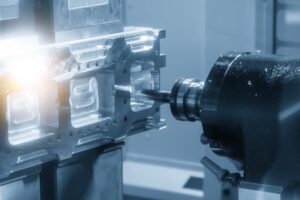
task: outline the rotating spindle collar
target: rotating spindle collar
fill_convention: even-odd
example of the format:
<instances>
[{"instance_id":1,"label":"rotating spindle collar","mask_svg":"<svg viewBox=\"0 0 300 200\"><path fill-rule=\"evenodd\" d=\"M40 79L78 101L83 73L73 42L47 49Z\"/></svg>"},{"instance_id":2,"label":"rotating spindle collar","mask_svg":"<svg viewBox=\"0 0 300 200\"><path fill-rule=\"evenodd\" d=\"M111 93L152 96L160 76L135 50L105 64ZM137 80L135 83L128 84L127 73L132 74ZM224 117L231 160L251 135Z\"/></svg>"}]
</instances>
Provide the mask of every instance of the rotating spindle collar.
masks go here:
<instances>
[{"instance_id":1,"label":"rotating spindle collar","mask_svg":"<svg viewBox=\"0 0 300 200\"><path fill-rule=\"evenodd\" d=\"M200 120L200 114L201 110L200 105L200 100L204 86L204 83L197 79L185 78L181 79L179 79L175 84L171 92L171 96L170 100L171 110L175 118L182 121L193 121Z\"/></svg>"}]
</instances>

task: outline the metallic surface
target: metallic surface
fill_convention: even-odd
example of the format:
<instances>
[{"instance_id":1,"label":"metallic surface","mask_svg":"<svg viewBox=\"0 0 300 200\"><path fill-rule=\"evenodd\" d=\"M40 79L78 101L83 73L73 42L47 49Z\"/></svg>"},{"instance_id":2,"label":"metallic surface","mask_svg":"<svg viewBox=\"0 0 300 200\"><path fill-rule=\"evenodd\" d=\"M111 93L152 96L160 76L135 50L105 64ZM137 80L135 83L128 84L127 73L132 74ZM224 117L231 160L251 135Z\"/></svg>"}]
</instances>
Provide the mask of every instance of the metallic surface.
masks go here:
<instances>
[{"instance_id":1,"label":"metallic surface","mask_svg":"<svg viewBox=\"0 0 300 200\"><path fill-rule=\"evenodd\" d=\"M162 71L162 89L165 90L172 88L175 80L180 77L194 77L204 80L217 57L228 50L255 50L255 40L257 39L255 34L256 24L256 1L250 0L243 1L231 0L226 1L214 0L201 1L195 0L184 1L162 0L127 0L125 5L127 10L126 17L129 24L160 27L168 30L168 39L164 41L163 50L168 56L168 70ZM147 134L137 135L128 139L128 151L127 156L130 158L146 158L151 157L150 161L159 166L164 164L164 161L170 161L195 165L200 165L199 159L207 153L215 162L215 155L211 154L209 148L199 144L200 136L202 129L200 123L188 123L176 121L172 115L168 106L161 107L163 117L167 119L168 128L158 132L152 131ZM220 199L223 195L222 190L220 185L209 171L204 170L206 175L205 180L205 195L207 199ZM217 162L223 166L228 163L231 168L231 162L222 158ZM182 147L183 141L189 148ZM147 162L141 159L142 163ZM155 9L155 15L152 14ZM181 10L184 12L177 12Z\"/></svg>"},{"instance_id":2,"label":"metallic surface","mask_svg":"<svg viewBox=\"0 0 300 200\"><path fill-rule=\"evenodd\" d=\"M160 121L159 102L153 102L149 108L149 104L143 104L143 96L141 92L150 77L155 90L160 89L160 82L159 78L160 70L165 64L165 56L160 55L160 39L165 36L165 32L144 28L126 28L126 32L82 40L40 48L35 51L50 52L48 59L52 59L59 55L59 60L55 62L54 70L56 74L51 82L57 84L53 88L57 90L58 105L54 100L53 110L57 109L58 114L58 126L54 130L54 134L15 145L10 144L5 113L0 117L2 138L0 157L3 162L0 163L0 182L27 175L30 170L40 167L46 170L39 175L42 177L41 194L51 199L56 194L58 199L64 199L70 196L74 199L82 197L86 199L95 199L99 195L106 199L120 199L122 194L120 172L122 160L120 150L116 153L106 154L98 161L94 152L94 159L88 152L124 141L130 135L161 127L166 125ZM72 89L71 84L73 80L84 80L91 77L98 83L99 95L99 116L100 120L76 127L72 124L71 93ZM1 96L3 100L0 107L5 111L7 102L6 93L2 91ZM138 102L139 110L135 111L132 103L133 99ZM51 104L52 98L47 98L47 107ZM86 173L86 179L82 181L82 173ZM2 84L3 88L9 88L9 84ZM74 191L68 188L80 187L81 188ZM150 63L150 68L142 68ZM57 116L53 115L49 120ZM88 186L83 188L82 184ZM105 167L110 168L104 171ZM98 155L103 153L98 151ZM84 154L84 158L79 157ZM54 163L59 163L56 167ZM51 188L47 184L52 184ZM57 195L54 191L58 191Z\"/></svg>"},{"instance_id":3,"label":"metallic surface","mask_svg":"<svg viewBox=\"0 0 300 200\"><path fill-rule=\"evenodd\" d=\"M197 97L192 102L200 102L200 117L204 131L202 142L209 145L216 154L231 158L239 171L243 171L243 177L238 173L230 174L205 157L203 161L221 181L229 182L236 186L243 182L252 183L257 190L270 187L285 188L291 188L285 190L292 196L298 195L298 184L300 177L298 171L297 156L299 155L298 146L299 137L298 133L299 105L299 84L299 58L295 57L272 56L253 53L244 53L230 52L221 56L212 68L203 88L197 88L200 95L191 97ZM180 91L180 85L185 82L181 80L174 85L172 93L179 103L175 103L176 107L184 108L185 93ZM187 112L186 116L195 110L179 109L174 114L175 118L185 121L195 121L191 119L177 116L177 113ZM187 86L181 91L189 91L186 88L193 87ZM173 104L171 94L171 106Z\"/></svg>"},{"instance_id":4,"label":"metallic surface","mask_svg":"<svg viewBox=\"0 0 300 200\"><path fill-rule=\"evenodd\" d=\"M247 53L241 54L232 52L225 54L218 60L212 69L207 79L200 98L201 104L201 119L204 129L204 136L203 143L208 143L215 153L219 155L227 156L236 161L236 166L244 171L243 181L251 182L284 187L288 185L291 181L298 181L297 171L297 164L292 162L299 153L296 149L297 144L291 141L297 141L297 135L295 131L298 130L296 121L298 116L298 77L297 68L299 59L295 58L286 58L278 56L265 56L257 54L251 54ZM282 135L290 135L282 139ZM267 147L265 141L269 141ZM291 147L293 152L288 151ZM181 93L178 98L182 98ZM292 147L294 143L296 146Z\"/></svg>"},{"instance_id":5,"label":"metallic surface","mask_svg":"<svg viewBox=\"0 0 300 200\"><path fill-rule=\"evenodd\" d=\"M3 100L0 107L3 112L0 119L2 125L1 134L2 142L1 144L0 159L7 161L0 164L0 179L5 178L24 169L40 165L43 163L55 160L61 161L72 158L74 154L89 150L94 148L124 140L127 136L160 127L165 125L160 120L160 116L159 109L160 103L154 102L151 107L141 104L139 111L134 111L130 103L133 97L138 100L143 98L139 91L133 92L134 85L131 85L131 69L134 63L139 63L143 64L149 61L153 63L151 71L146 71L146 77L151 76L156 89L158 90L160 83L158 77L160 73L160 69L165 65L165 56L160 55L159 51L160 47L160 39L164 37L164 31L158 31L151 29L128 28L126 32L117 35L95 38L85 41L78 41L61 45L45 47L46 51L54 52L54 54L49 54L49 59L56 58L57 55L62 56L57 65L52 68L57 73L51 83L59 102L56 103L55 96L47 99L47 107L50 107L51 101L54 106L51 110L57 110L58 115L52 115L50 119L58 122L58 127L53 128L54 134L32 141L17 145L12 145L9 140L8 129L7 131L8 124L5 113L7 101L5 91L0 95ZM99 114L100 120L96 122L92 122L81 127L74 127L72 123L70 97L70 87L72 80L79 80L90 77L95 77L99 86ZM110 44L105 51L97 48L103 44ZM152 45L151 47L148 40L141 40L139 39L149 35L153 35L149 38ZM147 81L142 72L137 80ZM2 85L3 89L11 86L7 83ZM43 52L39 47L36 51ZM1 82L5 82L5 78L2 78ZM47 89L48 85L41 85ZM144 49L145 44L148 48Z\"/></svg>"},{"instance_id":6,"label":"metallic surface","mask_svg":"<svg viewBox=\"0 0 300 200\"><path fill-rule=\"evenodd\" d=\"M103 2L99 1L71 0L5 0L0 2L0 29L1 27L0 39L7 38L13 39L15 37L38 36L42 43L64 42L76 39L93 37L93 36L109 34L123 31L124 29L122 9L122 0L111 0Z\"/></svg>"},{"instance_id":7,"label":"metallic surface","mask_svg":"<svg viewBox=\"0 0 300 200\"><path fill-rule=\"evenodd\" d=\"M35 60L37 55L44 54L47 65L47 76L40 85L42 91L48 91L39 93L41 103L39 112L48 114L41 114L42 123L38 124L39 132L39 138L20 140L12 139L10 132L11 125L6 113L10 100L8 96L23 88L13 88L7 80L9 76L9 67L4 65L1 69L0 116L1 131L0 154L0 180L3 190L1 198L5 196L18 199L22 197L28 199L99 199L122 199L122 157L121 148L111 149L111 146L118 145L131 135L153 129L161 128L165 125L160 118L160 103L153 101L144 101L141 91L151 85L151 89L160 90L160 69L165 66L165 56L160 54L160 39L165 38L165 32L148 28L128 27L124 28L122 18L122 5L120 0L99 1L65 0L57 0L17 1L13 0L0 3L1 27L0 40L6 45L13 48L10 42L23 46L12 50L11 55L1 55L1 63L16 59L21 60L30 58ZM92 108L95 115L90 115L88 107L86 113L78 113L81 118L87 117L78 123L74 118L74 104L82 112L80 105L87 106L83 97L88 101L96 102L96 106ZM25 44L12 33L19 33L23 36L38 36L40 44ZM41 169L35 177L38 181L32 183L26 178L37 170ZM15 10L9 14L3 13L1 9L8 6ZM31 68L23 62L20 66L33 73ZM88 88L88 92L76 93L81 88ZM20 193L13 193L12 187L18 189ZM16 31L25 27L24 32ZM11 185L16 179L20 182ZM9 40L4 40L7 33Z\"/></svg>"},{"instance_id":8,"label":"metallic surface","mask_svg":"<svg viewBox=\"0 0 300 200\"><path fill-rule=\"evenodd\" d=\"M40 194L40 181L39 172L38 170L34 175L32 170L31 172L26 175L23 178L22 176L14 180L14 179L11 180L7 182L2 182L0 188L0 195L1 199L17 200L21 198L24 199L28 199L39 200L41 199Z\"/></svg>"},{"instance_id":9,"label":"metallic surface","mask_svg":"<svg viewBox=\"0 0 300 200\"><path fill-rule=\"evenodd\" d=\"M22 37L33 35L35 34L34 10L34 6L35 6L34 0L5 0L0 2L0 40L7 38Z\"/></svg>"},{"instance_id":10,"label":"metallic surface","mask_svg":"<svg viewBox=\"0 0 300 200\"><path fill-rule=\"evenodd\" d=\"M202 122L204 126L204 134L208 139L210 145L218 155L228 156L236 161L237 166L242 168L244 172L243 180L256 183L262 183L281 187L285 187L292 181L298 181L298 175L297 164L293 162L299 153L297 146L298 136L297 132L298 109L299 92L298 83L299 79L297 71L298 67L299 59L291 57L268 56L253 54L240 54L228 53L219 59L209 75L202 97Z\"/></svg>"},{"instance_id":11,"label":"metallic surface","mask_svg":"<svg viewBox=\"0 0 300 200\"><path fill-rule=\"evenodd\" d=\"M161 71L161 89L163 90L171 88L178 77L192 77L196 75L200 76L204 78L205 74L204 36L205 13L205 1L191 0L187 3L186 1L160 0L127 0L125 3L127 24L138 26L147 26L167 29L167 39L162 41L161 52L167 55L167 61L168 69ZM159 161L170 160L176 162L200 166L199 159L199 155L204 155L204 147L199 144L199 131L202 128L197 124L189 124L175 120L170 111L168 106L161 106L162 117L166 118L168 128L161 130L159 135L156 131L150 131L146 134L142 134L131 137L127 140L127 153L128 157L150 157ZM178 148L183 141L188 144L189 148ZM183 9L190 12L177 12ZM181 134L186 131L190 134ZM172 9L169 8L172 4ZM155 10L155 15L152 14ZM195 154L196 151L200 154Z\"/></svg>"},{"instance_id":12,"label":"metallic surface","mask_svg":"<svg viewBox=\"0 0 300 200\"><path fill-rule=\"evenodd\" d=\"M165 91L160 91L146 90L142 92L150 99L152 99L162 103L169 103L171 108L172 113L175 118L182 121L193 121L200 120L201 109L201 105L200 98L201 100L202 91L204 87L204 83L199 80L195 79L188 79L190 78L184 79L184 78L178 80L173 87L171 92Z\"/></svg>"},{"instance_id":13,"label":"metallic surface","mask_svg":"<svg viewBox=\"0 0 300 200\"><path fill-rule=\"evenodd\" d=\"M202 94L202 90L204 86L204 83L199 80L195 79L181 79L177 81L172 89L171 94L170 102L171 110L176 119L184 121L193 121L200 120L201 106L200 108L201 104L200 99Z\"/></svg>"},{"instance_id":14,"label":"metallic surface","mask_svg":"<svg viewBox=\"0 0 300 200\"><path fill-rule=\"evenodd\" d=\"M224 177L230 173L228 171L223 169L214 163L213 161L206 157L204 157L201 161L203 165L211 171L216 177L219 181L223 181Z\"/></svg>"},{"instance_id":15,"label":"metallic surface","mask_svg":"<svg viewBox=\"0 0 300 200\"><path fill-rule=\"evenodd\" d=\"M75 2L75 6L71 6L73 1L67 0L54 0L53 3L53 19L55 35L56 41L62 41L85 37L83 38L90 37L96 35L103 34L101 35L117 32L123 32L122 13L122 7L121 0L110 0L105 3L92 3L88 4L86 1L80 0Z\"/></svg>"},{"instance_id":16,"label":"metallic surface","mask_svg":"<svg viewBox=\"0 0 300 200\"><path fill-rule=\"evenodd\" d=\"M70 199L84 199L95 200L99 199L112 200L121 200L123 197L122 184L123 186L123 168L122 149L121 148L113 150L113 149L106 152L102 152L102 149L97 149L85 153L77 158L60 164L55 171L56 181L56 189L57 193L55 199L59 200Z\"/></svg>"},{"instance_id":17,"label":"metallic surface","mask_svg":"<svg viewBox=\"0 0 300 200\"><path fill-rule=\"evenodd\" d=\"M170 103L171 99L171 93L168 91L159 91L149 90L145 90L141 92L147 96L147 98L158 101L159 102L166 103Z\"/></svg>"}]
</instances>

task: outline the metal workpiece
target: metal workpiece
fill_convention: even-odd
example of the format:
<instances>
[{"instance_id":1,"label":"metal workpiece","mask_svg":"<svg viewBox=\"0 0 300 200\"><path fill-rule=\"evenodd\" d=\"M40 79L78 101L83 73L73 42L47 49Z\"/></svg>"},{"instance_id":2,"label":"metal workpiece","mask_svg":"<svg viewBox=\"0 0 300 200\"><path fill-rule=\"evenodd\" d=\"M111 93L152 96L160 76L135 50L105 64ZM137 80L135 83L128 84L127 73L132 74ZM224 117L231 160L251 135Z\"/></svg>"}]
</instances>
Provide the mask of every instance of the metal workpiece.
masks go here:
<instances>
[{"instance_id":1,"label":"metal workpiece","mask_svg":"<svg viewBox=\"0 0 300 200\"><path fill-rule=\"evenodd\" d=\"M96 199L119 200L123 199L122 180L122 147L128 136L150 130L164 127L165 123L160 116L160 102L146 98L142 91L147 90L160 91L160 69L166 65L166 57L160 53L160 40L165 37L165 31L150 28L132 27L123 27L122 0L2 0L0 4L0 60L1 64L0 77L0 160L0 183L1 197L12 199Z\"/></svg>"},{"instance_id":2,"label":"metal workpiece","mask_svg":"<svg viewBox=\"0 0 300 200\"><path fill-rule=\"evenodd\" d=\"M120 32L122 32L124 29L122 9L122 0L54 0L56 1L48 0L40 1L41 6L50 9L50 15L45 17L43 13L39 13L42 17L42 19L47 19L46 24L42 20L41 23L53 29L55 41L60 42L68 41L81 38L86 38L95 36L100 35L105 35ZM45 31L44 28L39 30Z\"/></svg>"},{"instance_id":3,"label":"metal workpiece","mask_svg":"<svg viewBox=\"0 0 300 200\"><path fill-rule=\"evenodd\" d=\"M0 107L1 113L0 119L1 129L0 159L4 162L0 162L0 181L23 173L28 169L35 168L50 162L63 162L71 159L78 154L100 147L122 142L130 135L165 126L160 117L160 104L154 100L147 100L141 92L146 89L159 90L160 86L160 69L165 66L165 56L160 54L160 40L166 36L164 31L145 28L127 27L125 32L52 45L33 47L17 53L19 59L9 59L15 56L10 54L1 56L3 72L0 77L1 89L0 97L1 101ZM23 63L28 64L27 68L23 68Z\"/></svg>"},{"instance_id":4,"label":"metal workpiece","mask_svg":"<svg viewBox=\"0 0 300 200\"><path fill-rule=\"evenodd\" d=\"M162 125L160 119L159 104L154 101L150 101L144 98L141 91L145 89L158 89L160 84L159 76L160 72L160 68L164 66L164 57L159 54L159 41L164 35L163 31L157 31L149 29L129 29L129 33L122 34L117 38L111 41L105 39L103 44L110 44L110 48L105 55L100 56L100 59L89 61L90 65L83 63L79 70L77 65L72 64L73 69L64 68L62 74L57 79L60 89L60 103L61 107L60 111L61 119L64 119L62 130L66 130L67 134L62 134L63 141L72 141L73 150L69 151L70 155L76 152L81 152L98 144L122 140L132 134L158 128ZM87 110L73 108L78 103L82 103L79 96L76 98L76 89L86 84L92 87L97 87L96 91L99 97L98 102L98 109L88 106ZM77 53L83 52L78 57L81 58L86 55L85 50L80 49L80 51L73 51L77 58ZM150 44L148 40L139 40L148 37L152 42L152 46L147 46ZM91 93L92 97L97 94ZM146 43L147 48L143 49ZM89 46L88 49L94 49ZM98 45L97 41L94 45ZM93 111L92 116L90 111ZM69 136L72 132L72 137Z\"/></svg>"},{"instance_id":5,"label":"metal workpiece","mask_svg":"<svg viewBox=\"0 0 300 200\"><path fill-rule=\"evenodd\" d=\"M35 0L4 0L0 2L0 30L1 28L0 35L0 40L7 39L11 39L17 37L24 37L31 36L35 34L35 18L34 16Z\"/></svg>"},{"instance_id":6,"label":"metal workpiece","mask_svg":"<svg viewBox=\"0 0 300 200\"><path fill-rule=\"evenodd\" d=\"M122 0L4 0L0 2L0 25L1 31L0 36L0 40L5 39L15 39L15 37L37 37L42 44L48 43L56 43L97 36L123 32L124 28L122 8Z\"/></svg>"}]
</instances>

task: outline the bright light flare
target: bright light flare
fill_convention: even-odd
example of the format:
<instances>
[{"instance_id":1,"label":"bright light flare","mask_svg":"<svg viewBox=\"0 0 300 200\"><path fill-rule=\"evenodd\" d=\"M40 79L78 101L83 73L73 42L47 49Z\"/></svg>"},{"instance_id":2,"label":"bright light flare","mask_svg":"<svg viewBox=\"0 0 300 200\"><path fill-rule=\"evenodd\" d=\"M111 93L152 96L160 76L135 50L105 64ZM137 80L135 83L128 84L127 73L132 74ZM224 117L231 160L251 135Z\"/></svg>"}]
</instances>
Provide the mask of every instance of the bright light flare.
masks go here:
<instances>
[{"instance_id":1,"label":"bright light flare","mask_svg":"<svg viewBox=\"0 0 300 200\"><path fill-rule=\"evenodd\" d=\"M13 39L1 40L0 43L0 59L2 60L1 65L2 63L1 69L2 68L1 72L7 73L10 75L12 83L22 86L32 86L45 77L48 62L47 57L43 51L38 51L39 43L37 36L33 36L27 37Z\"/></svg>"},{"instance_id":2,"label":"bright light flare","mask_svg":"<svg viewBox=\"0 0 300 200\"><path fill-rule=\"evenodd\" d=\"M6 62L6 66L8 71L9 71L11 79L14 83L20 86L27 87L32 87L37 84L41 81L45 79L47 74L48 62L45 55L41 54L35 53L34 54L30 54L19 58L14 60L10 60Z\"/></svg>"},{"instance_id":3,"label":"bright light flare","mask_svg":"<svg viewBox=\"0 0 300 200\"><path fill-rule=\"evenodd\" d=\"M2 59L6 57L11 56L22 53L25 53L33 50L38 47L39 43L38 38L38 36L32 36L28 37L24 37L11 39L1 40L0 43L0 58Z\"/></svg>"}]
</instances>

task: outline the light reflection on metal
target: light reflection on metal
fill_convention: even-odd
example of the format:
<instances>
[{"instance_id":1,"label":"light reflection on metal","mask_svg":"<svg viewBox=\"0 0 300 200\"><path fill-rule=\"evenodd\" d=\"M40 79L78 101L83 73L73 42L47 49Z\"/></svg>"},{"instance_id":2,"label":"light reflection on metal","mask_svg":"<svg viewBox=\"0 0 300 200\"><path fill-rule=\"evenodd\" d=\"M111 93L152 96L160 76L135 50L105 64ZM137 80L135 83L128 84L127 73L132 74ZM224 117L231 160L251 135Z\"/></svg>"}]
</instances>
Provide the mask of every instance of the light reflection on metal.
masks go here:
<instances>
[{"instance_id":1,"label":"light reflection on metal","mask_svg":"<svg viewBox=\"0 0 300 200\"><path fill-rule=\"evenodd\" d=\"M39 159L40 164L51 158L60 160L71 158L73 154L110 143L118 142L133 134L153 129L165 128L165 124L160 118L160 103L143 97L142 90L147 89L153 89L158 90L160 85L160 69L165 65L165 57L159 54L159 41L165 36L164 31L147 28L127 27L124 32L85 38L66 42L40 46L37 37L28 37L16 39L0 40L0 82L2 89L0 95L0 106L6 110L0 118L0 123L4 125L0 131L6 141L6 145L3 149L23 148L27 150L18 154L11 155L9 165L6 169L12 170L14 166L18 166L22 162L18 162L23 155L29 155L26 164L34 166ZM9 153L0 151L0 156L8 156ZM48 159L42 160L40 150L45 150L43 157Z\"/></svg>"},{"instance_id":2,"label":"light reflection on metal","mask_svg":"<svg viewBox=\"0 0 300 200\"><path fill-rule=\"evenodd\" d=\"M71 81L70 92L70 97L71 115L72 125L76 128L77 128L101 121L101 115L99 112L99 104L98 85L97 81L94 76L93 78L80 79Z\"/></svg>"},{"instance_id":3,"label":"light reflection on metal","mask_svg":"<svg viewBox=\"0 0 300 200\"><path fill-rule=\"evenodd\" d=\"M8 95L7 100L7 109L8 131L8 138L9 142L13 145L17 145L25 143L31 141L39 139L41 137L41 133L39 128L41 120L40 117L39 100L37 94L30 92L19 92Z\"/></svg>"}]
</instances>

